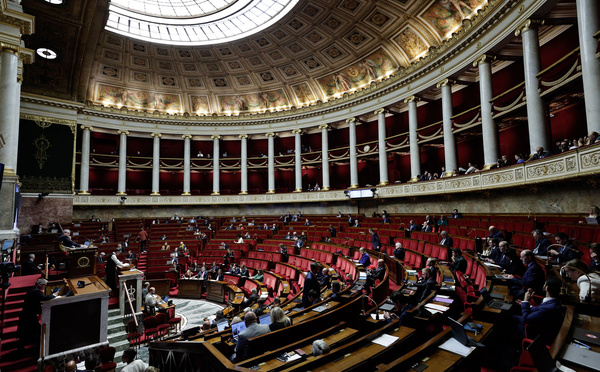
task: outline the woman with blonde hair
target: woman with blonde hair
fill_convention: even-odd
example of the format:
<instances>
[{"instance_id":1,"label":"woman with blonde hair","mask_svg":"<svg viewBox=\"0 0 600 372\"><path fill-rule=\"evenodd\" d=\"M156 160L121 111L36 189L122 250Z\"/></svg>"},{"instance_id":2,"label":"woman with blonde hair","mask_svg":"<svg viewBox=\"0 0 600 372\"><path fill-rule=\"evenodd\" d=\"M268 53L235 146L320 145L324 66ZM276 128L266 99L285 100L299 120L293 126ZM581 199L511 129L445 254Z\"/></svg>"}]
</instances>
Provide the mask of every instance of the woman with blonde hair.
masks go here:
<instances>
[{"instance_id":1,"label":"woman with blonde hair","mask_svg":"<svg viewBox=\"0 0 600 372\"><path fill-rule=\"evenodd\" d=\"M581 301L590 302L600 302L600 274L593 272L591 272L589 266L579 259L575 259L570 261L569 261L561 268L561 272L564 277L568 278L577 283L580 290L579 297Z\"/></svg>"},{"instance_id":2,"label":"woman with blonde hair","mask_svg":"<svg viewBox=\"0 0 600 372\"><path fill-rule=\"evenodd\" d=\"M271 309L270 314L271 323L269 326L271 332L287 327L292 325L292 319L288 318L280 307L275 307Z\"/></svg>"}]
</instances>

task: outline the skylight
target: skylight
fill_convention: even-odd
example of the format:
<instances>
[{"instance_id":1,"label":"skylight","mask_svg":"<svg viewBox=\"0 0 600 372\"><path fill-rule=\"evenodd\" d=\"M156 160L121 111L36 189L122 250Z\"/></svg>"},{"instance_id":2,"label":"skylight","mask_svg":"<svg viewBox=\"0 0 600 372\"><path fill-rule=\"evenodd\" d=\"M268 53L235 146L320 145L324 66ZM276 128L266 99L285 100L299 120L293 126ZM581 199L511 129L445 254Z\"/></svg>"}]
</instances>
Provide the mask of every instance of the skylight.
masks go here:
<instances>
[{"instance_id":1,"label":"skylight","mask_svg":"<svg viewBox=\"0 0 600 372\"><path fill-rule=\"evenodd\" d=\"M297 4L299 0L111 0L109 8L109 17L105 28L110 31L134 38L151 42L174 45L202 45L215 44L234 40L254 34L268 27L276 22L286 14Z\"/></svg>"}]
</instances>

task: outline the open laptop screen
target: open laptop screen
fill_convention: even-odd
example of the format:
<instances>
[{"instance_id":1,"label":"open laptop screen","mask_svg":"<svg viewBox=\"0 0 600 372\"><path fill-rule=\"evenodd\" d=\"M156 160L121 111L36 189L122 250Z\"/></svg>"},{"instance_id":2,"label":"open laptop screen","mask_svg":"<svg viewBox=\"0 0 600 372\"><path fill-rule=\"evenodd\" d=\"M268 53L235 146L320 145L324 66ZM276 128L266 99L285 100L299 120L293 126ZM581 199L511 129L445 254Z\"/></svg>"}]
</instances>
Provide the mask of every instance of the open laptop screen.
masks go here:
<instances>
[{"instance_id":1,"label":"open laptop screen","mask_svg":"<svg viewBox=\"0 0 600 372\"><path fill-rule=\"evenodd\" d=\"M264 324L269 325L271 323L270 314L268 313L259 317L259 322L260 324Z\"/></svg>"},{"instance_id":2,"label":"open laptop screen","mask_svg":"<svg viewBox=\"0 0 600 372\"><path fill-rule=\"evenodd\" d=\"M232 331L232 335L234 339L237 339L239 333L246 329L246 326L244 321L236 323L235 323L231 325Z\"/></svg>"}]
</instances>

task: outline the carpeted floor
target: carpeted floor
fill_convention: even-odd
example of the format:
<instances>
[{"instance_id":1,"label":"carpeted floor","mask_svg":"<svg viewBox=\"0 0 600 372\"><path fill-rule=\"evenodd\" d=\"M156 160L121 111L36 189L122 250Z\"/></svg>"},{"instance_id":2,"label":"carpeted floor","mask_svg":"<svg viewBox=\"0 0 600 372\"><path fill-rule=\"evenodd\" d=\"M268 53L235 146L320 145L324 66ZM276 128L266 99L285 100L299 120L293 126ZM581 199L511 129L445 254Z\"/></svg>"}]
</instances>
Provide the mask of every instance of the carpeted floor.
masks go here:
<instances>
[{"instance_id":1,"label":"carpeted floor","mask_svg":"<svg viewBox=\"0 0 600 372\"><path fill-rule=\"evenodd\" d=\"M218 310L222 310L225 307L203 300L198 300L182 299L172 298L173 302L176 306L176 317L181 317L182 319L181 330L188 329L197 326L201 326L205 318L216 313ZM147 345L138 349L138 358L148 363L149 355Z\"/></svg>"}]
</instances>

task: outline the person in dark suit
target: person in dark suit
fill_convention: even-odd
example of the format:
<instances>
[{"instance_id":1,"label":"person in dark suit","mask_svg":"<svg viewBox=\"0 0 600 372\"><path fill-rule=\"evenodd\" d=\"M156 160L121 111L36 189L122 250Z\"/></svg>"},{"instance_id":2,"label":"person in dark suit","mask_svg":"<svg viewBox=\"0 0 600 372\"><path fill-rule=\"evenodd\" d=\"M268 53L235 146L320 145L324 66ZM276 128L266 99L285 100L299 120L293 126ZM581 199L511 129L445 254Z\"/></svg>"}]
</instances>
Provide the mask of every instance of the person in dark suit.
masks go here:
<instances>
[{"instance_id":1,"label":"person in dark suit","mask_svg":"<svg viewBox=\"0 0 600 372\"><path fill-rule=\"evenodd\" d=\"M490 252L487 258L484 259L484 261L500 265L503 255L500 249L499 244L499 240L496 238L490 238L488 239L490 246Z\"/></svg>"},{"instance_id":2,"label":"person in dark suit","mask_svg":"<svg viewBox=\"0 0 600 372\"><path fill-rule=\"evenodd\" d=\"M337 232L335 228L331 223L329 226L329 229L330 237L336 237L337 233Z\"/></svg>"},{"instance_id":3,"label":"person in dark suit","mask_svg":"<svg viewBox=\"0 0 600 372\"><path fill-rule=\"evenodd\" d=\"M405 252L400 242L396 242L395 244L395 248L393 252L394 257L398 259L399 260L403 261L405 256Z\"/></svg>"},{"instance_id":4,"label":"person in dark suit","mask_svg":"<svg viewBox=\"0 0 600 372\"><path fill-rule=\"evenodd\" d=\"M247 277L249 276L249 272L247 267L243 264L240 265L240 270L239 275L242 277Z\"/></svg>"},{"instance_id":5,"label":"person in dark suit","mask_svg":"<svg viewBox=\"0 0 600 372\"><path fill-rule=\"evenodd\" d=\"M535 240L535 245L533 251L535 255L543 256L547 256L548 254L547 250L551 243L544 235L541 229L535 229L532 231L532 235Z\"/></svg>"},{"instance_id":6,"label":"person in dark suit","mask_svg":"<svg viewBox=\"0 0 600 372\"><path fill-rule=\"evenodd\" d=\"M70 239L70 235L71 231L68 229L64 229L66 230L63 230L61 235L58 238L58 242L65 247L70 248L87 248L86 246L78 244L79 243L74 242Z\"/></svg>"},{"instance_id":7,"label":"person in dark suit","mask_svg":"<svg viewBox=\"0 0 600 372\"><path fill-rule=\"evenodd\" d=\"M600 258L598 254L600 253L600 243L592 243L590 246L590 270L594 272L596 272L600 271Z\"/></svg>"},{"instance_id":8,"label":"person in dark suit","mask_svg":"<svg viewBox=\"0 0 600 372\"><path fill-rule=\"evenodd\" d=\"M381 246L380 240L378 235L373 229L369 229L369 233L371 234L371 241L372 247L374 251L379 251Z\"/></svg>"},{"instance_id":9,"label":"person in dark suit","mask_svg":"<svg viewBox=\"0 0 600 372\"><path fill-rule=\"evenodd\" d=\"M431 257L429 257L426 262L426 267L430 269L431 271L431 277L437 280L438 269L437 264L437 258Z\"/></svg>"},{"instance_id":10,"label":"person in dark suit","mask_svg":"<svg viewBox=\"0 0 600 372\"><path fill-rule=\"evenodd\" d=\"M542 147L537 147L536 149L536 153L534 153L528 161L540 159L542 159L551 155L553 155L549 152L543 150L545 149Z\"/></svg>"},{"instance_id":11,"label":"person in dark suit","mask_svg":"<svg viewBox=\"0 0 600 372\"><path fill-rule=\"evenodd\" d=\"M217 272L214 275L214 279L217 281L224 281L224 276L223 272L221 268L219 268Z\"/></svg>"},{"instance_id":12,"label":"person in dark suit","mask_svg":"<svg viewBox=\"0 0 600 372\"><path fill-rule=\"evenodd\" d=\"M234 355L232 356L232 360L234 363L238 363L243 360L248 358L248 339L262 335L270 332L269 325L263 324L259 324L257 321L257 317L254 312L250 311L245 314L244 318L246 329L238 334L238 339Z\"/></svg>"},{"instance_id":13,"label":"person in dark suit","mask_svg":"<svg viewBox=\"0 0 600 372\"><path fill-rule=\"evenodd\" d=\"M329 271L327 268L323 268L321 272L322 273L319 279L320 286L324 288L329 288L331 283L331 276L329 275Z\"/></svg>"},{"instance_id":14,"label":"person in dark suit","mask_svg":"<svg viewBox=\"0 0 600 372\"><path fill-rule=\"evenodd\" d=\"M545 274L542 268L536 263L535 256L531 250L525 250L521 252L520 257L522 262L526 267L526 271L520 279L511 274L504 275L506 279L510 280L510 292L515 297L520 297L524 295L524 290L529 288L533 289L536 293L542 293L542 290L545 279Z\"/></svg>"},{"instance_id":15,"label":"person in dark suit","mask_svg":"<svg viewBox=\"0 0 600 372\"><path fill-rule=\"evenodd\" d=\"M372 270L367 269L367 276L365 288L367 294L371 294L371 289L375 284L377 279L380 281L384 279L386 271L386 267L382 258L377 261L377 267Z\"/></svg>"},{"instance_id":16,"label":"person in dark suit","mask_svg":"<svg viewBox=\"0 0 600 372\"><path fill-rule=\"evenodd\" d=\"M330 299L335 300L339 300L341 297L340 293L341 289L341 284L339 281L335 281L331 283L331 289L332 293L330 297Z\"/></svg>"},{"instance_id":17,"label":"person in dark suit","mask_svg":"<svg viewBox=\"0 0 600 372\"><path fill-rule=\"evenodd\" d=\"M453 247L453 241L451 237L450 238L446 230L440 232L441 239L439 244L443 245L447 247Z\"/></svg>"},{"instance_id":18,"label":"person in dark suit","mask_svg":"<svg viewBox=\"0 0 600 372\"><path fill-rule=\"evenodd\" d=\"M512 248L507 248L504 253L504 259L501 264L504 273L511 274L517 276L523 276L527 268L525 267L517 254L516 250Z\"/></svg>"},{"instance_id":19,"label":"person in dark suit","mask_svg":"<svg viewBox=\"0 0 600 372\"><path fill-rule=\"evenodd\" d=\"M355 219L350 215L348 215L347 222L348 222L348 226L353 227L355 223Z\"/></svg>"},{"instance_id":20,"label":"person in dark suit","mask_svg":"<svg viewBox=\"0 0 600 372\"><path fill-rule=\"evenodd\" d=\"M457 209L454 209L451 218L456 219L461 218L463 217L461 213L459 213Z\"/></svg>"},{"instance_id":21,"label":"person in dark suit","mask_svg":"<svg viewBox=\"0 0 600 372\"><path fill-rule=\"evenodd\" d=\"M462 252L459 248L456 248L452 249L452 260L453 262L449 265L450 269L454 272L460 272L464 274L466 272L467 268L467 263L465 258L463 257Z\"/></svg>"},{"instance_id":22,"label":"person in dark suit","mask_svg":"<svg viewBox=\"0 0 600 372\"><path fill-rule=\"evenodd\" d=\"M31 344L38 344L39 342L41 329L38 317L42 312L42 302L48 301L60 297L53 294L45 295L44 291L48 283L47 279L39 278L36 282L34 287L28 291L25 297L21 313L20 311L17 332L17 336L19 339L18 348L21 353L25 353L24 346ZM34 354L38 354L38 350L31 350Z\"/></svg>"},{"instance_id":23,"label":"person in dark suit","mask_svg":"<svg viewBox=\"0 0 600 372\"><path fill-rule=\"evenodd\" d=\"M409 303L409 297L404 295L399 291L395 291L390 297L390 299L394 304L397 309L393 312L384 312L383 316L385 320L389 323L393 319L399 319L399 325L406 325L407 320L410 318L411 314L408 310L412 310L415 307Z\"/></svg>"},{"instance_id":24,"label":"person in dark suit","mask_svg":"<svg viewBox=\"0 0 600 372\"><path fill-rule=\"evenodd\" d=\"M488 231L489 229L489 233L488 237L490 238L494 238L498 239L498 241L504 240L504 237L501 231L499 231L496 227L492 225L493 226L489 226Z\"/></svg>"},{"instance_id":25,"label":"person in dark suit","mask_svg":"<svg viewBox=\"0 0 600 372\"><path fill-rule=\"evenodd\" d=\"M256 288L252 288L252 289L249 296L242 302L242 306L240 307L244 308L248 307L255 303L255 302L259 300L258 290Z\"/></svg>"},{"instance_id":26,"label":"person in dark suit","mask_svg":"<svg viewBox=\"0 0 600 372\"><path fill-rule=\"evenodd\" d=\"M21 270L21 274L22 276L27 275L32 275L39 274L40 270L39 269L35 263L35 255L33 254L29 254L28 260L24 263L23 264Z\"/></svg>"},{"instance_id":27,"label":"person in dark suit","mask_svg":"<svg viewBox=\"0 0 600 372\"><path fill-rule=\"evenodd\" d=\"M556 244L560 245L560 247L550 248L548 250L548 254L554 258L558 263L564 263L577 258L581 257L581 252L574 247L569 241L568 235L562 232L558 232L554 237Z\"/></svg>"},{"instance_id":28,"label":"person in dark suit","mask_svg":"<svg viewBox=\"0 0 600 372\"><path fill-rule=\"evenodd\" d=\"M517 319L520 332L524 337L524 325L528 325L528 337L534 337L538 334L544 341L545 345L551 345L561 327L563 318L561 304L558 297L562 286L561 280L555 277L549 277L543 287L546 295L542 303L534 307L531 306L529 301L533 298L534 293L534 289L528 288L524 296L523 301L517 301L521 306L521 318Z\"/></svg>"},{"instance_id":29,"label":"person in dark suit","mask_svg":"<svg viewBox=\"0 0 600 372\"><path fill-rule=\"evenodd\" d=\"M358 263L364 267L365 268L366 268L371 265L370 257L369 255L364 248L361 247L359 250L361 257Z\"/></svg>"},{"instance_id":30,"label":"person in dark suit","mask_svg":"<svg viewBox=\"0 0 600 372\"><path fill-rule=\"evenodd\" d=\"M430 269L426 267L422 269L422 275L418 283L413 284L417 287L417 293L416 297L419 297L418 302L421 302L427 298L435 288L437 284L435 277L433 277ZM420 293L420 297L419 296Z\"/></svg>"},{"instance_id":31,"label":"person in dark suit","mask_svg":"<svg viewBox=\"0 0 600 372\"><path fill-rule=\"evenodd\" d=\"M322 267L316 262L312 262L310 265L310 272L306 275L303 290L301 307L307 307L313 304L309 301L309 293L312 289L318 293L320 292L320 284L317 279L317 275Z\"/></svg>"}]
</instances>

